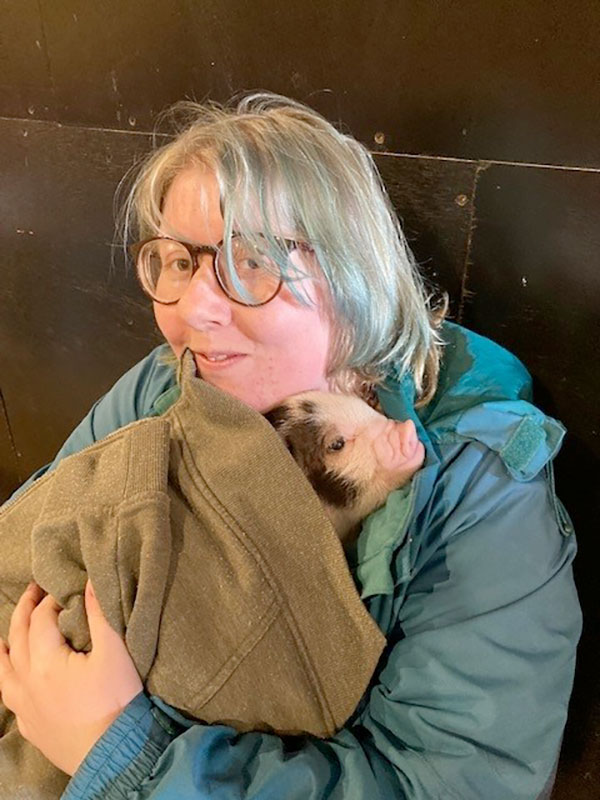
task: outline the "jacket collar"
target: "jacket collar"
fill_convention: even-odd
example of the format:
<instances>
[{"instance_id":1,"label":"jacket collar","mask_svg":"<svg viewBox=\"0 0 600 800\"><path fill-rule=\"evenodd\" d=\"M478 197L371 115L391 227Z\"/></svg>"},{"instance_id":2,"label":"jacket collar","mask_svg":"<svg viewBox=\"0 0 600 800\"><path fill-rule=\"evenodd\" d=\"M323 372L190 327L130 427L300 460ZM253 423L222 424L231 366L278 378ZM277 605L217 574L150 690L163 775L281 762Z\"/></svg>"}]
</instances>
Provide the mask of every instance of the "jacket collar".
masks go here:
<instances>
[{"instance_id":1,"label":"jacket collar","mask_svg":"<svg viewBox=\"0 0 600 800\"><path fill-rule=\"evenodd\" d=\"M363 525L352 561L361 585L363 598L377 594L393 594L394 584L391 566L395 561L398 580L410 572L409 549L405 546L410 524L425 508L444 463L445 445L476 441L496 452L513 478L518 481L530 481L559 450L565 431L561 423L547 416L531 403L532 391L530 374L516 357L492 341L453 323L446 322L443 327L444 350L436 393L427 406L415 410L416 387L410 374L401 375L397 367L392 366L384 383L377 391L384 415L397 419L412 419L426 450L426 461L408 486L391 494L385 506L372 514Z\"/></svg>"}]
</instances>

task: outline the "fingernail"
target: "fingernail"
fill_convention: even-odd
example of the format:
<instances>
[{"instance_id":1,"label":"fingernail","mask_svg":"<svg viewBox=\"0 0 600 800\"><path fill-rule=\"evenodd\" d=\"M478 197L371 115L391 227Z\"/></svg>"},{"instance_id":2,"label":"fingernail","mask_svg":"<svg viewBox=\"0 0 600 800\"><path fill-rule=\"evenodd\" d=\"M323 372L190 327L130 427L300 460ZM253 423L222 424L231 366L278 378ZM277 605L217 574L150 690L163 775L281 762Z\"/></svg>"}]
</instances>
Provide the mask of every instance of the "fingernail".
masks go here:
<instances>
[{"instance_id":1,"label":"fingernail","mask_svg":"<svg viewBox=\"0 0 600 800\"><path fill-rule=\"evenodd\" d=\"M26 591L34 591L37 587L38 586L36 582L34 581L33 581L28 584Z\"/></svg>"},{"instance_id":2,"label":"fingernail","mask_svg":"<svg viewBox=\"0 0 600 800\"><path fill-rule=\"evenodd\" d=\"M88 590L90 596L95 598L95 594L92 585L91 581L88 578L87 585L87 592Z\"/></svg>"}]
</instances>

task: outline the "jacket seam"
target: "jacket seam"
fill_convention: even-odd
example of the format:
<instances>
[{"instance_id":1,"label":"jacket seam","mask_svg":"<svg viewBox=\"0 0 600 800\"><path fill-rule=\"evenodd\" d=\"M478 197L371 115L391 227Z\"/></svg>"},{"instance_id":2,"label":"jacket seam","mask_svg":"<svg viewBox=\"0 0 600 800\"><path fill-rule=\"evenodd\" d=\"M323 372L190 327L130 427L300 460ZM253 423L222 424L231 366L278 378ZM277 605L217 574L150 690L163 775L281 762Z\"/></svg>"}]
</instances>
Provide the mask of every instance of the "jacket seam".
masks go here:
<instances>
[{"instance_id":1,"label":"jacket seam","mask_svg":"<svg viewBox=\"0 0 600 800\"><path fill-rule=\"evenodd\" d=\"M123 597L124 596L122 571L120 566L121 562L121 538L120 534L121 530L121 514L116 514L116 524L114 532L115 540L115 545L113 549L114 559L113 570L117 577L119 588L119 601L121 612L121 619L124 631L128 624L125 620ZM129 437L125 437L128 446L126 473L124 477L122 493L118 502L119 508L125 504L127 496L127 490L129 486L129 480L131 472L131 443Z\"/></svg>"}]
</instances>

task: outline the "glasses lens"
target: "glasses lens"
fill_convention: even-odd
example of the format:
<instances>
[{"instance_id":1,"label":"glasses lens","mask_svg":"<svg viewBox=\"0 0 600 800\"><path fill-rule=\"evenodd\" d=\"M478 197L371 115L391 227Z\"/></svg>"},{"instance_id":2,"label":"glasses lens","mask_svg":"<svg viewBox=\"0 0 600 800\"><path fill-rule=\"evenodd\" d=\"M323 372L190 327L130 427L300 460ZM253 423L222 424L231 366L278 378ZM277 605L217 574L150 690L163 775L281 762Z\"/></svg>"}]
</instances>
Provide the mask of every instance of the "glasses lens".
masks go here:
<instances>
[{"instance_id":1,"label":"glasses lens","mask_svg":"<svg viewBox=\"0 0 600 800\"><path fill-rule=\"evenodd\" d=\"M190 254L185 247L178 242L166 239L155 239L145 244L139 252L137 265L140 279L145 289L157 300L163 302L173 302L178 300L182 295L190 281L193 274L193 262Z\"/></svg>"},{"instance_id":2,"label":"glasses lens","mask_svg":"<svg viewBox=\"0 0 600 800\"><path fill-rule=\"evenodd\" d=\"M228 268L225 247L219 252L217 259L217 267L220 279L228 295L241 303L253 305L265 303L275 296L281 283L280 270L276 262L266 252L266 242L264 249L239 237L233 237L231 243L231 247L233 266L233 271Z\"/></svg>"}]
</instances>

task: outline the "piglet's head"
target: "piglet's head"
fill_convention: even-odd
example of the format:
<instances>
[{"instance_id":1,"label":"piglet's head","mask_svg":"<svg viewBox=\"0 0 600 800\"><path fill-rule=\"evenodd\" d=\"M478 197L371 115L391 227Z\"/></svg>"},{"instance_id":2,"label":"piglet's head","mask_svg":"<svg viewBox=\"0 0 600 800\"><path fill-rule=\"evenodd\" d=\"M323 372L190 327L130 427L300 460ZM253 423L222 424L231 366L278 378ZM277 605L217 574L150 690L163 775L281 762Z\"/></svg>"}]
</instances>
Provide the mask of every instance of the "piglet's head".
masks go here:
<instances>
[{"instance_id":1,"label":"piglet's head","mask_svg":"<svg viewBox=\"0 0 600 800\"><path fill-rule=\"evenodd\" d=\"M320 498L326 511L343 543L348 544L357 536L363 518L383 504L390 491L405 484L422 465L424 458L424 447L417 437L413 421L400 422L388 419L354 396L312 391L292 396L265 415L278 432Z\"/></svg>"}]
</instances>

